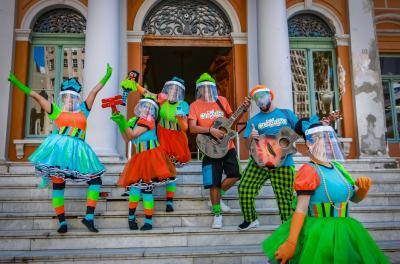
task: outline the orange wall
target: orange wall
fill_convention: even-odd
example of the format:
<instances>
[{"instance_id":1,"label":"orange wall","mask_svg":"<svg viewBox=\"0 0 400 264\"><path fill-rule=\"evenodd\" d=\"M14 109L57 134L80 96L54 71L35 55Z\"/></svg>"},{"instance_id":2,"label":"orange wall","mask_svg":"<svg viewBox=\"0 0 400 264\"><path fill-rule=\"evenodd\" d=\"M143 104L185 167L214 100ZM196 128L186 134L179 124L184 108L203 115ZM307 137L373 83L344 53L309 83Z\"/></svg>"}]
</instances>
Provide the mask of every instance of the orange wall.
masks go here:
<instances>
[{"instance_id":1,"label":"orange wall","mask_svg":"<svg viewBox=\"0 0 400 264\"><path fill-rule=\"evenodd\" d=\"M235 99L236 107L238 107L244 100L248 93L247 55L247 45L241 45L234 45L233 49L234 55L234 71L235 81L234 85L236 98ZM249 154L247 147L245 143L245 139L243 139L243 132L240 136L240 155L241 159L247 159ZM242 117L241 122L244 122L248 120L248 114L246 114ZM239 127L240 130L243 127Z\"/></svg>"},{"instance_id":2,"label":"orange wall","mask_svg":"<svg viewBox=\"0 0 400 264\"><path fill-rule=\"evenodd\" d=\"M13 142L14 139L20 139L24 138L25 120L25 107L26 97L24 93L17 88L13 87L12 92L11 125L10 130L9 149L8 153L9 159L15 161L17 160L16 153L15 145ZM23 83L28 83L28 71L29 49L29 43L26 41L17 41L15 47L15 61L14 72L18 79ZM27 155L25 154L24 158L26 159Z\"/></svg>"}]
</instances>

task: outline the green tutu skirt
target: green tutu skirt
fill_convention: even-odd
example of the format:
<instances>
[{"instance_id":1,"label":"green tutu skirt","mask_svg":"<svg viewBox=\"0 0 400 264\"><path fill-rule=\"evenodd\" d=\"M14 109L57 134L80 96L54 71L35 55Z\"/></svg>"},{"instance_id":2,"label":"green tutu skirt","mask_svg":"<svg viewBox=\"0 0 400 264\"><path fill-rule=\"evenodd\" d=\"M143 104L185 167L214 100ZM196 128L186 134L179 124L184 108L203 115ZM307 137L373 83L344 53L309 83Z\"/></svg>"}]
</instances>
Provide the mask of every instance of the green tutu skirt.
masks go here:
<instances>
[{"instance_id":1,"label":"green tutu skirt","mask_svg":"<svg viewBox=\"0 0 400 264\"><path fill-rule=\"evenodd\" d=\"M390 263L388 259L379 248L367 231L358 221L352 218L324 218L306 217L302 230L299 236L296 252L289 263L302 263L306 264L317 263L332 263L339 264L350 263L354 264L359 263ZM265 253L271 263L280 263L274 258L275 253L280 246L288 237L290 229L291 218L279 227L273 234L263 241L262 246Z\"/></svg>"}]
</instances>

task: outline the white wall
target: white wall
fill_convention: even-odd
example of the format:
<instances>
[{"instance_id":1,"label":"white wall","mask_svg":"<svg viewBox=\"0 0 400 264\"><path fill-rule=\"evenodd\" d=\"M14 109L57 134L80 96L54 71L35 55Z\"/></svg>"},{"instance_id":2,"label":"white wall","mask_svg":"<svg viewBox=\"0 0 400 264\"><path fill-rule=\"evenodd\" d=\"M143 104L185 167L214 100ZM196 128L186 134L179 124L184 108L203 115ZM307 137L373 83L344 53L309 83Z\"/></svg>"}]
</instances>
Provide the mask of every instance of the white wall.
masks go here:
<instances>
[{"instance_id":1,"label":"white wall","mask_svg":"<svg viewBox=\"0 0 400 264\"><path fill-rule=\"evenodd\" d=\"M5 160L7 155L8 145L8 128L10 123L11 97L11 86L7 79L10 71L13 67L14 41L15 15L15 0L1 0L0 5L0 77L0 160Z\"/></svg>"}]
</instances>

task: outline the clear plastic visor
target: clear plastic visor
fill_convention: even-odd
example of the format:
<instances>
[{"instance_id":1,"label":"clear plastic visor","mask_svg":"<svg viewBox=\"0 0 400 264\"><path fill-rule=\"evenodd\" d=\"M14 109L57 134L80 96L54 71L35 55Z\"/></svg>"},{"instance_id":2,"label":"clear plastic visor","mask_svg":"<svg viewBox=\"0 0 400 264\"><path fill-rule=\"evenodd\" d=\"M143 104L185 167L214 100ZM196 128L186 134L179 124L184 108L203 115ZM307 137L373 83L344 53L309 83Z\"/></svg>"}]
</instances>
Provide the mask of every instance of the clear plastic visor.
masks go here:
<instances>
[{"instance_id":1,"label":"clear plastic visor","mask_svg":"<svg viewBox=\"0 0 400 264\"><path fill-rule=\"evenodd\" d=\"M153 101L149 99L141 99L137 104L135 107L134 112L134 113L136 117L144 119L148 121L155 121L157 118L158 112L158 108L157 104Z\"/></svg>"},{"instance_id":2,"label":"clear plastic visor","mask_svg":"<svg viewBox=\"0 0 400 264\"><path fill-rule=\"evenodd\" d=\"M337 138L336 134L332 127L328 126L319 126L306 130L305 133L306 139L306 143L309 149L310 154L314 156L318 160L326 162L335 161L345 161L344 155L339 142Z\"/></svg>"},{"instance_id":3,"label":"clear plastic visor","mask_svg":"<svg viewBox=\"0 0 400 264\"><path fill-rule=\"evenodd\" d=\"M263 92L259 92L254 95L253 96L252 98L258 107L262 109L262 108L266 108L271 102L272 101L270 92L264 91Z\"/></svg>"},{"instance_id":4,"label":"clear plastic visor","mask_svg":"<svg viewBox=\"0 0 400 264\"><path fill-rule=\"evenodd\" d=\"M184 99L185 88L181 83L174 81L170 81L166 82L163 88L161 93L165 94L167 96L165 96L168 100L170 103L181 101Z\"/></svg>"},{"instance_id":5,"label":"clear plastic visor","mask_svg":"<svg viewBox=\"0 0 400 264\"><path fill-rule=\"evenodd\" d=\"M197 94L196 98L204 100L206 102L214 102L216 101L218 97L218 93L217 88L215 84L211 82L203 82L201 83L200 83L196 86L197 90Z\"/></svg>"},{"instance_id":6,"label":"clear plastic visor","mask_svg":"<svg viewBox=\"0 0 400 264\"><path fill-rule=\"evenodd\" d=\"M67 90L68 91L64 91L60 92L57 103L61 110L67 112L77 112L81 110L80 108L81 104L81 99L80 95L76 92Z\"/></svg>"}]
</instances>

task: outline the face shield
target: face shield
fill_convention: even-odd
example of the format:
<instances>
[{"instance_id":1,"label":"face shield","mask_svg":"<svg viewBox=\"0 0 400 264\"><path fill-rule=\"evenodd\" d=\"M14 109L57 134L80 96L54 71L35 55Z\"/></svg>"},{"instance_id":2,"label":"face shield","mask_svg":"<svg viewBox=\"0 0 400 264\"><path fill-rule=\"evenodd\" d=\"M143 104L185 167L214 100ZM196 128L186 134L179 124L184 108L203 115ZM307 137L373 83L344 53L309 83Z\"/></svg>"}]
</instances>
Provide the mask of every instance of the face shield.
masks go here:
<instances>
[{"instance_id":1,"label":"face shield","mask_svg":"<svg viewBox=\"0 0 400 264\"><path fill-rule=\"evenodd\" d=\"M254 94L252 98L258 107L263 110L268 110L270 107L272 100L272 98L270 92L266 91L261 91Z\"/></svg>"},{"instance_id":2,"label":"face shield","mask_svg":"<svg viewBox=\"0 0 400 264\"><path fill-rule=\"evenodd\" d=\"M157 103L150 99L141 99L137 104L135 107L134 112L135 116L150 122L154 122L157 118L158 112L158 107Z\"/></svg>"},{"instance_id":3,"label":"face shield","mask_svg":"<svg viewBox=\"0 0 400 264\"><path fill-rule=\"evenodd\" d=\"M183 84L177 81L169 81L167 82L166 82L161 92L162 93L163 93L170 103L181 101L184 99L185 88Z\"/></svg>"},{"instance_id":4,"label":"face shield","mask_svg":"<svg viewBox=\"0 0 400 264\"><path fill-rule=\"evenodd\" d=\"M202 82L196 85L197 95L196 99L197 98L198 100L200 98L206 102L214 102L217 100L218 96L218 92L215 83L206 81L207 82Z\"/></svg>"},{"instance_id":5,"label":"face shield","mask_svg":"<svg viewBox=\"0 0 400 264\"><path fill-rule=\"evenodd\" d=\"M344 156L335 132L332 127L328 126L319 126L312 128L305 131L306 143L308 147L311 154L317 159L324 162L337 161L344 161Z\"/></svg>"},{"instance_id":6,"label":"face shield","mask_svg":"<svg viewBox=\"0 0 400 264\"><path fill-rule=\"evenodd\" d=\"M69 112L76 112L80 111L81 99L79 93L70 90L66 90L59 93L58 104L62 111Z\"/></svg>"}]
</instances>

